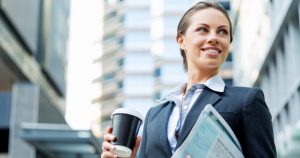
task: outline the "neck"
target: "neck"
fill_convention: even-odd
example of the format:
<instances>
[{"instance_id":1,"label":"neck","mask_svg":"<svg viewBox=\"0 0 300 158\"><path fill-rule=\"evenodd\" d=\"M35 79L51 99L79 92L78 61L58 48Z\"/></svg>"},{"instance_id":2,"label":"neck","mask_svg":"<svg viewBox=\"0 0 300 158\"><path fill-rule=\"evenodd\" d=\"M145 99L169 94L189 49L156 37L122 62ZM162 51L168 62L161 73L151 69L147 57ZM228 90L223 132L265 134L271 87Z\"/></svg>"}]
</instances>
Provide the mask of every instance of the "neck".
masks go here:
<instances>
[{"instance_id":1,"label":"neck","mask_svg":"<svg viewBox=\"0 0 300 158\"><path fill-rule=\"evenodd\" d=\"M218 74L218 69L213 71L212 70L202 71L188 71L188 79L187 86L185 92L186 93L188 89L192 87L192 85L197 84L202 84L212 77Z\"/></svg>"}]
</instances>

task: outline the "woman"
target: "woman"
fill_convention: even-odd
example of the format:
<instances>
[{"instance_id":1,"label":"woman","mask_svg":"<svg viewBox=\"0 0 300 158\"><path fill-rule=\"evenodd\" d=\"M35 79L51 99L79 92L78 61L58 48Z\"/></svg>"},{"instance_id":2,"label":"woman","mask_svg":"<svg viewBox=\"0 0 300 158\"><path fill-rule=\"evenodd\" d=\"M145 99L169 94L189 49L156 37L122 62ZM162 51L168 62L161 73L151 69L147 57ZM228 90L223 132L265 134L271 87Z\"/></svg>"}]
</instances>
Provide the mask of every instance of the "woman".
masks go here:
<instances>
[{"instance_id":1,"label":"woman","mask_svg":"<svg viewBox=\"0 0 300 158\"><path fill-rule=\"evenodd\" d=\"M220 67L224 62L227 57L232 37L232 29L231 22L226 11L217 3L203 2L199 2L194 5L184 14L179 23L177 31L177 40L183 59L184 67L188 75L188 79L186 83L173 91L165 98L161 104L150 109L146 116L142 138L138 137L131 157L135 157L137 149L140 148L139 157L144 158L164 158L171 157L175 150L180 146L187 136L205 105L210 104L216 109L231 127L240 142L245 157L254 158L258 157L262 158L272 158L276 157L276 151L275 147L270 113L264 99L263 93L260 89L254 88L237 87L225 86L224 82L218 75ZM108 128L104 138L102 158L115 157L109 150L115 147L109 143L116 138L111 134L112 129ZM142 139L141 146L139 147L141 138Z\"/></svg>"}]
</instances>

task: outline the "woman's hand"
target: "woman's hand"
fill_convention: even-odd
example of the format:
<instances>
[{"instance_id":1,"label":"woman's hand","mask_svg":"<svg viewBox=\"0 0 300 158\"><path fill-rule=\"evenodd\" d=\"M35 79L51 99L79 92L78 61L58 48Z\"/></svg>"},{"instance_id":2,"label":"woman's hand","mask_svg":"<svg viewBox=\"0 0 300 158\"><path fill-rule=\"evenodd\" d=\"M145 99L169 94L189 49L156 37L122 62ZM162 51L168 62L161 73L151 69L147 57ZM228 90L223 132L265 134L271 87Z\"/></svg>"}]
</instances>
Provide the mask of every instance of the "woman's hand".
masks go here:
<instances>
[{"instance_id":1,"label":"woman's hand","mask_svg":"<svg viewBox=\"0 0 300 158\"><path fill-rule=\"evenodd\" d=\"M110 143L116 139L116 137L115 136L111 134L113 129L111 128L113 127L108 127L106 131L108 133L104 134L104 141L102 145L102 151L101 158L118 158L116 157L118 156L110 151L115 149L115 146ZM136 140L136 142L131 155L131 158L135 158L137 152L140 145L141 139L141 138L139 135Z\"/></svg>"},{"instance_id":2,"label":"woman's hand","mask_svg":"<svg viewBox=\"0 0 300 158\"><path fill-rule=\"evenodd\" d=\"M110 133L112 133L112 128L111 126L107 128L103 138L104 138L104 142L102 144L102 151L101 158L117 158L117 155L109 151L116 149L114 148L116 147L109 142L115 141L116 137Z\"/></svg>"}]
</instances>

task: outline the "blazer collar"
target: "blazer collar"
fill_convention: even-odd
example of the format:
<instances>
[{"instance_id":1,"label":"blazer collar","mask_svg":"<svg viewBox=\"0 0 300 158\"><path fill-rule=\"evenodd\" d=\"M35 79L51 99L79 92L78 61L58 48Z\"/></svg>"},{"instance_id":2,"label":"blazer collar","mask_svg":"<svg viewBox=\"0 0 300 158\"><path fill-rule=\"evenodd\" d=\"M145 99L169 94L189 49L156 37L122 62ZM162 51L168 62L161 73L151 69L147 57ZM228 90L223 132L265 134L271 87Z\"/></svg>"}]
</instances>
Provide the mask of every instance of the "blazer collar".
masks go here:
<instances>
[{"instance_id":1,"label":"blazer collar","mask_svg":"<svg viewBox=\"0 0 300 158\"><path fill-rule=\"evenodd\" d=\"M190 131L194 125L200 114L204 108L207 104L211 104L213 107L215 103L221 99L221 98L218 93L215 92L208 88L205 88L194 104L191 109L187 115L186 119L179 135L179 138L176 147L176 149L181 145L186 138L190 132Z\"/></svg>"}]
</instances>

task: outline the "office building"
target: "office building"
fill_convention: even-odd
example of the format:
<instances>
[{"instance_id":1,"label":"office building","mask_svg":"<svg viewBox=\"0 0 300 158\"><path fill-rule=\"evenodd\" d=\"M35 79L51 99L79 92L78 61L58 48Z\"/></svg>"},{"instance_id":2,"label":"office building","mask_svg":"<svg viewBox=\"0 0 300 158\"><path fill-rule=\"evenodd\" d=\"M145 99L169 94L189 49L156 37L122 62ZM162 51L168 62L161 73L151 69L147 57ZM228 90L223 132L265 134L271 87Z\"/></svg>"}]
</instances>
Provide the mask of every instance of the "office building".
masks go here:
<instances>
[{"instance_id":1,"label":"office building","mask_svg":"<svg viewBox=\"0 0 300 158\"><path fill-rule=\"evenodd\" d=\"M277 0L263 1L237 0L233 2L233 9L235 13L234 60L234 82L236 85L251 86L259 86L264 92L266 101L268 105L273 118L273 125L277 149L279 157L288 157L295 152L299 151L300 146L295 146L297 143L291 145L291 134L294 130L300 119L300 73L299 64L300 55L299 51L300 47L299 43L300 37L299 17L300 13L300 1L296 0Z\"/></svg>"},{"instance_id":2,"label":"office building","mask_svg":"<svg viewBox=\"0 0 300 158\"><path fill-rule=\"evenodd\" d=\"M66 0L23 1L17 0L1 0L0 3L0 105L0 158L19 158L23 157L30 158L60 157L69 158L81 156L85 149L89 150L98 145L98 150L89 152L100 153L99 142L89 143L96 139L88 131L73 131L67 124L64 118L65 110L65 88L66 84L65 73L67 66L66 54L68 39L68 32L69 28L68 24L70 1ZM58 137L65 135L63 138ZM86 153L88 156L92 154Z\"/></svg>"},{"instance_id":3,"label":"office building","mask_svg":"<svg viewBox=\"0 0 300 158\"><path fill-rule=\"evenodd\" d=\"M126 107L136 109L144 114L151 105L153 105L152 101L154 82L152 75L154 62L150 50L151 45L150 28L150 1L130 0L123 1L121 0L107 0L104 5L105 7L103 33L103 55L95 61L102 63L102 76L94 81L102 83L102 94L98 101L101 103L102 125L104 129L110 122L110 116L114 109L121 107Z\"/></svg>"}]
</instances>

